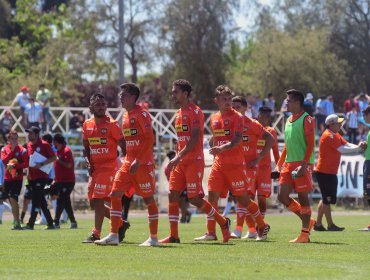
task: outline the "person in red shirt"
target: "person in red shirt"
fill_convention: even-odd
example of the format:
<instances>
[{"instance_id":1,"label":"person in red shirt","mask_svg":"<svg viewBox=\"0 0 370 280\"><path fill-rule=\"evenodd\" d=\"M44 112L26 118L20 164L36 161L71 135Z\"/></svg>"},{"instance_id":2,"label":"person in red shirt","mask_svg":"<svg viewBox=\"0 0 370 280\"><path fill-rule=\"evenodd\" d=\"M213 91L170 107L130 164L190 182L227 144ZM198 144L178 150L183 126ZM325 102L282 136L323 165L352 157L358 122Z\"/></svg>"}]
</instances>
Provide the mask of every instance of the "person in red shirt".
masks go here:
<instances>
[{"instance_id":1,"label":"person in red shirt","mask_svg":"<svg viewBox=\"0 0 370 280\"><path fill-rule=\"evenodd\" d=\"M75 182L74 164L74 160L72 152L70 148L66 144L65 139L62 134L56 133L53 138L53 144L57 150L56 155L56 160L54 163L55 174L54 183L54 187L57 193L57 204L54 222L56 228L60 228L60 217L64 209L66 210L69 219L71 223L70 228L75 230L77 227L77 223L75 219L74 214L72 207L70 196L74 188Z\"/></svg>"},{"instance_id":2,"label":"person in red shirt","mask_svg":"<svg viewBox=\"0 0 370 280\"><path fill-rule=\"evenodd\" d=\"M246 165L248 194L253 200L256 194L256 179L259 163L264 156L269 153L274 140L271 134L265 130L263 126L257 121L244 115L248 108L248 104L245 98L241 96L237 96L232 99L233 101L232 105L234 109L243 115L243 131L242 138L243 152ZM245 220L249 228L247 235L250 238L256 238L257 236L254 219L247 210L238 203L236 211L237 223L235 230L231 235L232 238L241 238L244 221ZM257 147L260 137L266 144L260 149L260 153L258 153ZM261 212L262 216L265 211Z\"/></svg>"},{"instance_id":3,"label":"person in red shirt","mask_svg":"<svg viewBox=\"0 0 370 280\"><path fill-rule=\"evenodd\" d=\"M223 235L223 242L228 242L230 234L228 229L229 221L220 215L210 203L203 198L204 194L202 186L204 167L203 140L204 126L204 115L200 108L190 101L189 98L192 91L192 87L188 81L180 79L173 82L172 91L173 102L181 108L176 112L175 126L178 138L177 151L177 155L169 162L169 168L171 171L169 181L169 211L168 211L170 227L170 235L159 242L162 243L180 243L178 232L179 206L180 195L185 189L190 202L208 215L208 219L213 219L220 225Z\"/></svg>"},{"instance_id":4,"label":"person in red shirt","mask_svg":"<svg viewBox=\"0 0 370 280\"><path fill-rule=\"evenodd\" d=\"M212 204L216 211L219 198L226 198L228 191L230 190L240 205L248 210L256 220L258 227L258 232L257 241L266 240L270 227L264 220L256 203L250 199L248 192L247 181L247 175L242 143L243 135L243 116L232 108L232 100L233 94L230 88L221 84L216 88L214 101L218 105L219 111L211 116L210 122L213 136L210 140L211 149L209 151L215 158L208 181L209 202ZM217 239L215 231L216 221L208 214L207 225L208 230L205 235L195 239L197 241L209 241Z\"/></svg>"},{"instance_id":5,"label":"person in red shirt","mask_svg":"<svg viewBox=\"0 0 370 280\"><path fill-rule=\"evenodd\" d=\"M314 227L314 231L342 231L346 228L336 226L333 221L331 213L331 204L335 205L337 198L337 186L338 182L337 173L340 163L341 154L360 152L364 146L364 144L356 145L349 143L339 134L344 118L338 117L335 113L327 117L325 121L326 129L323 133L320 139L318 162L316 168L316 176L322 197L318 205L318 214L316 223ZM323 215L325 215L328 225L327 230L322 224Z\"/></svg>"},{"instance_id":6,"label":"person in red shirt","mask_svg":"<svg viewBox=\"0 0 370 280\"><path fill-rule=\"evenodd\" d=\"M110 194L111 204L110 214L111 220L110 234L101 240L96 240L94 244L101 245L119 245L118 229L123 226L121 198L125 192L129 190L134 185L135 189L135 193L143 197L148 209L148 215L150 234L149 238L138 246L159 246L157 235L158 227L158 208L154 198L155 184L155 176L153 152L154 138L150 114L147 110L136 104L140 94L140 90L135 84L127 83L120 86L121 90L119 94L122 106L127 111L123 114L122 121L122 126L124 138L126 145L126 155L123 164L115 176L112 189Z\"/></svg>"},{"instance_id":7,"label":"person in red shirt","mask_svg":"<svg viewBox=\"0 0 370 280\"><path fill-rule=\"evenodd\" d=\"M20 222L19 215L19 211L18 198L20 194L22 188L23 180L23 169L28 167L28 154L26 149L18 143L18 133L15 131L10 131L7 136L8 144L2 148L1 153L1 158L5 167L6 167L5 176L4 186L5 190L3 194L3 199L8 199L12 207L13 221L13 230L21 230L22 228Z\"/></svg>"},{"instance_id":8,"label":"person in red shirt","mask_svg":"<svg viewBox=\"0 0 370 280\"><path fill-rule=\"evenodd\" d=\"M23 229L29 230L33 230L36 218L40 208L45 216L47 223L47 229L55 229L50 212L47 206L47 202L45 198L45 192L44 188L49 181L49 170L44 169L45 166L50 165L55 161L56 157L50 144L40 138L40 127L33 126L27 129L29 142L28 141L27 147L28 155L30 160L29 165L29 171L28 178L29 184L32 190L32 208L31 215L27 224Z\"/></svg>"},{"instance_id":9,"label":"person in red shirt","mask_svg":"<svg viewBox=\"0 0 370 280\"><path fill-rule=\"evenodd\" d=\"M104 217L111 218L109 207L104 206L106 201L110 201L109 197L112 187L114 177L118 167L117 154L117 147L120 146L121 150L125 152L125 143L122 132L119 126L118 122L106 115L107 104L103 95L99 94L94 94L90 99L90 104L89 109L94 116L83 123L83 153L88 169L89 174L88 191L88 198L92 209L94 209L95 215L94 227L90 236L82 243L92 243L96 240L99 240Z\"/></svg>"}]
</instances>

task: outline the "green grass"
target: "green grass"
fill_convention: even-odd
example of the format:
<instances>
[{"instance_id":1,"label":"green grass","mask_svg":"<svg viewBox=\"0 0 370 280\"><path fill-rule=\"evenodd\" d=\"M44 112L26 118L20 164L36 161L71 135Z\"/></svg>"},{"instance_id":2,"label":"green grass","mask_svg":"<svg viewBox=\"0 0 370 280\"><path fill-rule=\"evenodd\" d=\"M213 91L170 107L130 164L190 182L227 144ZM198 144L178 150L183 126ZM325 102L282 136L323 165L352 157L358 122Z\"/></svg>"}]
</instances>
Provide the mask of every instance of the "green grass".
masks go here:
<instances>
[{"instance_id":1,"label":"green grass","mask_svg":"<svg viewBox=\"0 0 370 280\"><path fill-rule=\"evenodd\" d=\"M205 232L205 216L195 216L190 224L180 226L181 244L162 246L158 248L144 248L136 246L147 238L148 230L146 218L131 218L131 227L128 231L125 243L117 247L102 247L91 244L80 243L88 234L92 224L92 220L79 220L79 230L70 230L65 224L61 230L49 231L42 230L43 226L36 226L34 231L10 231L10 221L0 225L0 279L169 279L173 280L182 279L370 279L370 232L358 232L357 229L366 225L370 222L369 216L360 215L352 216L335 216L336 224L347 227L344 232L312 232L310 244L289 244L288 240L295 238L300 228L297 218L291 215L278 215L266 217L272 228L267 242L259 243L254 241L234 240L225 245L219 242L205 243L194 243L192 239ZM168 223L165 217L160 217L159 236L164 238L168 232ZM108 222L104 221L104 235L108 230Z\"/></svg>"}]
</instances>

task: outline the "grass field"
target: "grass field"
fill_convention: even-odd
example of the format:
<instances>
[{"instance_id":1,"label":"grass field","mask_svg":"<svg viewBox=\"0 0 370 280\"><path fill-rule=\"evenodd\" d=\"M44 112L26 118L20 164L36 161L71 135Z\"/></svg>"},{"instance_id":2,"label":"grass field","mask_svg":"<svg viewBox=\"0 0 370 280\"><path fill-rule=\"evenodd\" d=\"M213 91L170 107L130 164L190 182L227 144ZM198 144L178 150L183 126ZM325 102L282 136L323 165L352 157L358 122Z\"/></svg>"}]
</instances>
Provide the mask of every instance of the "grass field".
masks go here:
<instances>
[{"instance_id":1,"label":"grass field","mask_svg":"<svg viewBox=\"0 0 370 280\"><path fill-rule=\"evenodd\" d=\"M152 248L145 248L136 246L147 238L148 230L146 217L131 218L131 228L128 230L125 243L117 247L102 247L91 244L80 243L88 234L93 221L88 219L79 220L79 230L70 230L66 224L59 230L48 231L42 230L43 226L36 226L34 231L11 231L9 220L0 225L0 279L149 279L309 279L370 279L370 232L358 232L357 229L370 223L370 217L365 215L335 216L336 224L347 227L344 232L312 232L310 244L291 244L287 242L299 233L299 224L297 218L291 215L270 215L267 219L272 228L266 242L258 243L254 241L234 240L225 245L219 242L205 243L196 243L191 240L205 232L205 217L201 215L193 218L190 224L180 225L180 236L182 243ZM159 237L165 237L168 232L167 217L161 216L159 227ZM103 235L108 232L108 223L105 222Z\"/></svg>"}]
</instances>

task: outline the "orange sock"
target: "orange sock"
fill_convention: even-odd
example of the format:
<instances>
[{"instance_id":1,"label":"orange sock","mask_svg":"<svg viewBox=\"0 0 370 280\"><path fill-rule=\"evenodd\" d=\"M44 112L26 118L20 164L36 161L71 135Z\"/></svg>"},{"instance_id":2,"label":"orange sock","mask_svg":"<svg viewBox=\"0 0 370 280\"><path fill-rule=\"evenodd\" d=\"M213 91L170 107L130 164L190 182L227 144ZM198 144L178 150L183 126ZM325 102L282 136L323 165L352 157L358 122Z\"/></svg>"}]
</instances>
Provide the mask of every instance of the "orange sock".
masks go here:
<instances>
[{"instance_id":1,"label":"orange sock","mask_svg":"<svg viewBox=\"0 0 370 280\"><path fill-rule=\"evenodd\" d=\"M302 228L301 231L301 236L303 236L307 238L309 238L310 232L308 228Z\"/></svg>"},{"instance_id":2,"label":"orange sock","mask_svg":"<svg viewBox=\"0 0 370 280\"><path fill-rule=\"evenodd\" d=\"M246 218L247 212L246 208L245 208L239 203L237 203L236 214L236 222L237 220L236 229L241 232L242 232L244 223L244 221ZM254 222L253 223L254 225Z\"/></svg>"},{"instance_id":3,"label":"orange sock","mask_svg":"<svg viewBox=\"0 0 370 280\"><path fill-rule=\"evenodd\" d=\"M150 233L152 238L156 238L157 237L158 225L158 208L156 202L152 202L152 203L147 205L148 211L148 216Z\"/></svg>"},{"instance_id":4,"label":"orange sock","mask_svg":"<svg viewBox=\"0 0 370 280\"><path fill-rule=\"evenodd\" d=\"M219 214L215 207L211 207L213 206L207 201L203 199L203 205L201 208L202 211L206 213L207 213L207 225L208 223L208 218L209 216L213 216L214 220L221 226L225 225L226 221L226 218ZM214 229L213 233L215 233L215 226L214 224Z\"/></svg>"},{"instance_id":5,"label":"orange sock","mask_svg":"<svg viewBox=\"0 0 370 280\"><path fill-rule=\"evenodd\" d=\"M178 239L178 230L179 212L179 203L177 202L170 202L169 205L169 212L168 212L170 227L170 236L174 237L174 238Z\"/></svg>"},{"instance_id":6,"label":"orange sock","mask_svg":"<svg viewBox=\"0 0 370 280\"><path fill-rule=\"evenodd\" d=\"M122 217L122 205L121 198L116 196L112 196L111 199L110 218L110 232L113 233L117 234L118 233L118 229L122 226L123 222Z\"/></svg>"},{"instance_id":7,"label":"orange sock","mask_svg":"<svg viewBox=\"0 0 370 280\"><path fill-rule=\"evenodd\" d=\"M201 208L207 207L209 211L205 210L207 209L203 210L207 213L207 229L208 233L216 235L216 224L215 215L214 215L218 209L218 204L216 203L212 204L208 202L209 203L203 204L205 205Z\"/></svg>"},{"instance_id":8,"label":"orange sock","mask_svg":"<svg viewBox=\"0 0 370 280\"><path fill-rule=\"evenodd\" d=\"M248 231L253 232L257 231L256 230L255 226L255 222L253 218L249 212L247 211L249 210L247 210L245 218L246 223L248 227Z\"/></svg>"},{"instance_id":9,"label":"orange sock","mask_svg":"<svg viewBox=\"0 0 370 280\"><path fill-rule=\"evenodd\" d=\"M102 230L96 229L95 226L92 230L92 235L93 233L96 237L100 237L101 231Z\"/></svg>"},{"instance_id":10,"label":"orange sock","mask_svg":"<svg viewBox=\"0 0 370 280\"><path fill-rule=\"evenodd\" d=\"M301 206L296 200L292 199L291 200L291 201L289 205L287 207L290 211L294 213L301 218Z\"/></svg>"},{"instance_id":11,"label":"orange sock","mask_svg":"<svg viewBox=\"0 0 370 280\"><path fill-rule=\"evenodd\" d=\"M265 227L265 223L263 218L260 212L257 204L253 201L251 201L248 206L247 209L248 211L255 220L259 228L263 228Z\"/></svg>"}]
</instances>

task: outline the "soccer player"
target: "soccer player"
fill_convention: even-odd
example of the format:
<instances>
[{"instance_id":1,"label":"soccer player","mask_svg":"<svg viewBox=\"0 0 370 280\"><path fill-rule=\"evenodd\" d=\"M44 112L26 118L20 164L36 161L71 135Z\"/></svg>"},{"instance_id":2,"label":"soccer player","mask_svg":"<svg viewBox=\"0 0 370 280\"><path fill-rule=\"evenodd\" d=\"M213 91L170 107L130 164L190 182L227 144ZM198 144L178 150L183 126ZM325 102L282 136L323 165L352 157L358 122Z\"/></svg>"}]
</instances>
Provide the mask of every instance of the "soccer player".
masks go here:
<instances>
[{"instance_id":1,"label":"soccer player","mask_svg":"<svg viewBox=\"0 0 370 280\"><path fill-rule=\"evenodd\" d=\"M29 230L33 230L36 218L40 208L45 216L47 223L47 229L55 229L50 212L47 206L47 202L45 198L45 187L49 180L49 175L42 170L41 168L54 162L56 157L50 144L40 138L40 127L33 126L27 129L29 142L28 141L27 147L28 155L30 160L29 167L28 181L32 191L32 208L31 215L27 224L23 229Z\"/></svg>"},{"instance_id":2,"label":"soccer player","mask_svg":"<svg viewBox=\"0 0 370 280\"><path fill-rule=\"evenodd\" d=\"M339 117L335 114L330 114L325 121L326 129L323 133L320 139L318 162L316 168L316 176L322 197L318 205L318 214L316 223L314 227L314 231L326 231L326 228L322 224L323 215L325 215L328 224L327 231L342 231L346 228L336 226L333 221L332 217L330 204L335 204L337 197L337 183L338 185L337 173L340 162L341 154L360 152L364 144L359 145L355 145L347 142L339 133L344 117Z\"/></svg>"},{"instance_id":3,"label":"soccer player","mask_svg":"<svg viewBox=\"0 0 370 280\"><path fill-rule=\"evenodd\" d=\"M279 182L281 186L278 197L279 201L300 218L302 222L301 234L296 238L290 241L292 243L309 243L309 239L310 231L314 225L315 221L311 217L311 209L308 195L312 190L313 186L312 181L312 170L314 162L315 130L315 120L303 110L304 97L303 93L294 89L286 91L287 111L293 113L286 122L284 134L285 145L275 171L281 172ZM294 189L298 194L298 202L289 196Z\"/></svg>"},{"instance_id":4,"label":"soccer player","mask_svg":"<svg viewBox=\"0 0 370 280\"><path fill-rule=\"evenodd\" d=\"M365 148L365 160L363 168L363 185L364 197L368 202L370 205L370 145L370 132L369 130L367 137L364 148ZM370 124L370 106L368 106L362 111L364 119L367 124ZM368 231L370 231L370 223L367 227Z\"/></svg>"},{"instance_id":5,"label":"soccer player","mask_svg":"<svg viewBox=\"0 0 370 280\"><path fill-rule=\"evenodd\" d=\"M246 116L245 113L248 107L246 99L241 96L237 96L232 99L232 107L243 116L242 148L246 165L248 194L254 200L256 193L256 187L255 187L257 172L259 163L264 156L270 153L270 150L274 142L273 136L257 121ZM237 223L235 230L231 235L232 238L241 238L244 220L246 220L249 229L247 234L248 238L256 238L257 236L254 219L250 214L245 207L244 207L238 202L236 211ZM257 151L257 145L260 138L264 141L265 145L261 148L259 154ZM261 213L263 217L262 211Z\"/></svg>"},{"instance_id":6,"label":"soccer player","mask_svg":"<svg viewBox=\"0 0 370 280\"><path fill-rule=\"evenodd\" d=\"M242 143L243 133L243 116L232 108L232 100L233 94L230 88L222 84L216 88L214 102L218 105L219 111L211 116L210 122L213 135L210 141L211 148L209 151L211 155L215 156L208 182L209 201L217 211L217 205L220 197L226 198L229 188L240 205L248 210L255 219L258 226L258 232L257 241L265 240L269 231L270 227L264 220L260 212L257 204L251 200L248 194L246 169ZM198 241L216 240L214 217L208 215L207 224L208 231L204 236L194 239Z\"/></svg>"},{"instance_id":7,"label":"soccer player","mask_svg":"<svg viewBox=\"0 0 370 280\"><path fill-rule=\"evenodd\" d=\"M168 167L171 171L169 181L169 212L168 212L170 227L170 235L159 242L164 243L180 243L178 232L179 208L179 204L180 194L186 189L190 203L194 205L208 215L208 219L213 219L220 225L223 236L223 242L228 242L230 234L229 231L229 221L220 215L210 203L203 198L204 194L202 186L204 167L203 140L204 126L204 115L200 108L188 100L193 89L187 80L177 80L173 82L172 91L173 102L181 108L176 112L175 126L178 138L177 150L177 154L169 163Z\"/></svg>"},{"instance_id":8,"label":"soccer player","mask_svg":"<svg viewBox=\"0 0 370 280\"><path fill-rule=\"evenodd\" d=\"M6 167L5 176L5 180L4 185L5 191L3 194L3 198L9 198L10 203L12 207L13 221L13 230L21 230L22 228L20 224L18 198L20 194L22 188L23 178L23 169L28 167L28 154L26 149L18 143L18 133L15 131L10 131L8 134L8 143L1 151L1 158L3 162Z\"/></svg>"},{"instance_id":9,"label":"soccer player","mask_svg":"<svg viewBox=\"0 0 370 280\"><path fill-rule=\"evenodd\" d=\"M155 177L153 152L154 138L152 127L151 118L149 112L136 104L140 94L140 90L135 84L127 83L120 86L121 92L119 93L122 107L126 109L122 119L122 126L124 137L126 144L126 156L120 169L115 176L112 190L110 195L111 203L110 215L111 217L110 234L103 239L95 241L95 244L102 245L118 245L119 241L118 236L118 229L122 226L124 222L121 215L122 209L121 199L124 193L130 189L134 184L136 194L141 195L146 203L148 210L148 216L150 232L150 237L139 246L158 246L159 244L157 237L158 221L158 208L153 196L155 189Z\"/></svg>"},{"instance_id":10,"label":"soccer player","mask_svg":"<svg viewBox=\"0 0 370 280\"><path fill-rule=\"evenodd\" d=\"M109 218L109 208L105 206L105 201L109 201L109 195L111 191L114 177L117 170L117 146L119 145L124 152L125 148L125 143L123 135L118 122L106 115L107 104L103 95L99 94L94 94L90 99L90 104L89 109L94 116L83 123L83 153L89 172L88 193L88 197L90 201L90 206L95 210L95 224L91 234L83 243L91 243L100 239L100 235L104 218L105 217Z\"/></svg>"}]
</instances>

